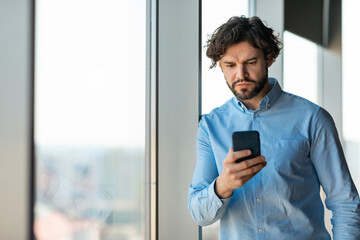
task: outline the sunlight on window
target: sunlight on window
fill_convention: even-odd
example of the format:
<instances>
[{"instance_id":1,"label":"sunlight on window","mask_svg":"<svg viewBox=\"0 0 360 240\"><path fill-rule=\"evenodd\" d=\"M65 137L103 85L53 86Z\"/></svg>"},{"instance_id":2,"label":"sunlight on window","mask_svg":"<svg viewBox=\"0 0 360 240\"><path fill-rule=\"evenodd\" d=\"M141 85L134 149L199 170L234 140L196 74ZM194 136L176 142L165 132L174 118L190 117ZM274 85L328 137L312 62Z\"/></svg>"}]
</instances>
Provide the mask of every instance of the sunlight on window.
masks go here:
<instances>
[{"instance_id":1,"label":"sunlight on window","mask_svg":"<svg viewBox=\"0 0 360 240\"><path fill-rule=\"evenodd\" d=\"M284 47L283 51L284 61L284 90L291 93L305 98L315 103L320 104L318 90L318 46L314 43L308 40L298 36L290 32L286 31L284 33Z\"/></svg>"}]
</instances>

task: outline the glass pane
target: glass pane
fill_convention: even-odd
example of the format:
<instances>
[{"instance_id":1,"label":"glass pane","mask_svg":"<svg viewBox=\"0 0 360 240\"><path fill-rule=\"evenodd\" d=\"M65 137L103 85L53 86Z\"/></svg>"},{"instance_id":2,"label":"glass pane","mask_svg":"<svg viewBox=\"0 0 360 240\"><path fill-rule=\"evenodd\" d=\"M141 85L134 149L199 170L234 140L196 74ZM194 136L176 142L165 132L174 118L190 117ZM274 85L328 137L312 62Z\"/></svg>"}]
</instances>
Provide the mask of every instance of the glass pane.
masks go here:
<instances>
[{"instance_id":1,"label":"glass pane","mask_svg":"<svg viewBox=\"0 0 360 240\"><path fill-rule=\"evenodd\" d=\"M358 114L357 106L358 100L357 96L360 85L357 69L358 65L358 58L360 54L360 48L359 44L360 36L360 31L354 31L354 27L357 27L358 19L358 13L360 10L360 2L357 0L342 0L342 63L343 83L342 88L343 92L342 94L343 102L342 100L343 112L343 141L346 157L353 179L358 190L360 190L360 124L359 126L360 118L360 114Z\"/></svg>"},{"instance_id":2,"label":"glass pane","mask_svg":"<svg viewBox=\"0 0 360 240\"><path fill-rule=\"evenodd\" d=\"M35 122L36 184L36 196L34 230L37 239L66 240L98 240L123 239L136 240L145 238L145 43L145 32L146 0L125 1L105 0L36 0L36 31Z\"/></svg>"},{"instance_id":3,"label":"glass pane","mask_svg":"<svg viewBox=\"0 0 360 240\"><path fill-rule=\"evenodd\" d=\"M248 0L224 0L219 5L219 1L213 0L202 1L202 46L206 45L206 41L217 28L228 20L230 17L235 16L248 15ZM202 114L208 113L213 109L220 106L233 96L233 95L226 84L223 74L218 66L214 69L210 69L211 61L206 55L206 48L204 46L202 56Z\"/></svg>"},{"instance_id":4,"label":"glass pane","mask_svg":"<svg viewBox=\"0 0 360 240\"><path fill-rule=\"evenodd\" d=\"M305 98L315 103L319 104L318 87L318 45L308 40L287 31L284 31L284 48L283 52L284 60L284 90L291 93Z\"/></svg>"},{"instance_id":5,"label":"glass pane","mask_svg":"<svg viewBox=\"0 0 360 240\"><path fill-rule=\"evenodd\" d=\"M213 109L220 106L233 96L226 83L223 75L218 65L215 69L210 69L211 61L206 55L206 48L204 47L202 53L202 97L201 102L202 110L201 114L207 114ZM217 28L228 20L230 17L235 16L248 15L248 0L224 0L219 5L219 1L211 0L202 1L202 46L206 45L206 41ZM202 228L203 240L218 240L220 221L217 222L209 226Z\"/></svg>"}]
</instances>

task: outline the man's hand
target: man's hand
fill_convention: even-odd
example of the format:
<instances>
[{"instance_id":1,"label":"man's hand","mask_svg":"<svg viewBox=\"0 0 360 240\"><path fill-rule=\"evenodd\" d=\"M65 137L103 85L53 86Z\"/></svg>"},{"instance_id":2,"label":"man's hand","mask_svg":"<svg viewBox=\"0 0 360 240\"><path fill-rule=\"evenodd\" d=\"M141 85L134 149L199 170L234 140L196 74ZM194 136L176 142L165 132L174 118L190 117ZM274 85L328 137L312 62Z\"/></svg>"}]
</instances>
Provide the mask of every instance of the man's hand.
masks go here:
<instances>
[{"instance_id":1,"label":"man's hand","mask_svg":"<svg viewBox=\"0 0 360 240\"><path fill-rule=\"evenodd\" d=\"M234 190L241 187L261 170L266 164L265 157L261 156L243 161L239 163L235 163L237 159L251 155L251 150L233 151L232 147L231 147L223 163L223 170L219 176L216 180L215 185L215 191L219 198L228 198L232 196Z\"/></svg>"}]
</instances>

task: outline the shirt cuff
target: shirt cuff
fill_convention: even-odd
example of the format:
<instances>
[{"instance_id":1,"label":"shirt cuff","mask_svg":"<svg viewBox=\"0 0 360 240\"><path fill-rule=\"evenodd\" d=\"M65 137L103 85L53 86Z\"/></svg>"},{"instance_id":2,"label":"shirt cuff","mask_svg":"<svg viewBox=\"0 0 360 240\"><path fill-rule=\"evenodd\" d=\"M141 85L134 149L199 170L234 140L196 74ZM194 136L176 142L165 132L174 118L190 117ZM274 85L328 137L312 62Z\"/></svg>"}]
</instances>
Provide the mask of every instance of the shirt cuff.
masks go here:
<instances>
[{"instance_id":1,"label":"shirt cuff","mask_svg":"<svg viewBox=\"0 0 360 240\"><path fill-rule=\"evenodd\" d=\"M216 178L209 186L208 191L208 195L209 197L216 206L217 208L217 210L221 208L227 208L231 200L231 197L223 199L219 198L215 192L215 186Z\"/></svg>"}]
</instances>

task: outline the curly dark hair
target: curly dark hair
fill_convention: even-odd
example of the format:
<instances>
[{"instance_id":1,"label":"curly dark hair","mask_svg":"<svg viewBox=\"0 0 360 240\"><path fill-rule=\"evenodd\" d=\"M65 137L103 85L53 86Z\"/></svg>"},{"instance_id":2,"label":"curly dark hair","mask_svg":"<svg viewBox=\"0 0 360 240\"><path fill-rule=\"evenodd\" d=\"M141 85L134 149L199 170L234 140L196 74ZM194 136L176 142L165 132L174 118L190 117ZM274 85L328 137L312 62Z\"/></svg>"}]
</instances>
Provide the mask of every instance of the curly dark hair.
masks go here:
<instances>
[{"instance_id":1,"label":"curly dark hair","mask_svg":"<svg viewBox=\"0 0 360 240\"><path fill-rule=\"evenodd\" d=\"M265 59L276 59L282 48L282 43L277 36L274 36L272 29L264 25L260 18L255 16L250 18L243 16L239 17L232 17L224 24L217 28L208 40L206 45L207 49L206 54L212 61L210 68L214 68L216 64L226 52L229 47L240 42L247 41L255 48L263 49Z\"/></svg>"}]
</instances>

